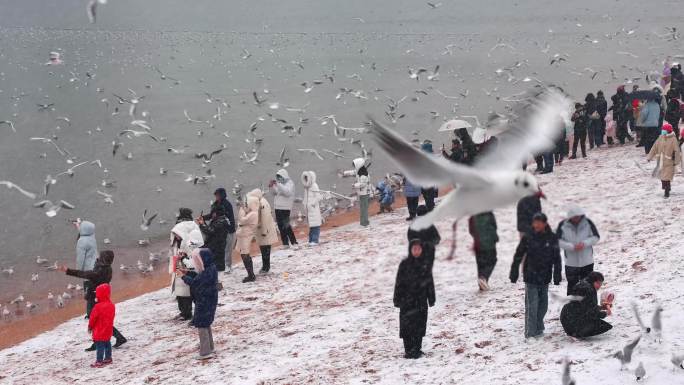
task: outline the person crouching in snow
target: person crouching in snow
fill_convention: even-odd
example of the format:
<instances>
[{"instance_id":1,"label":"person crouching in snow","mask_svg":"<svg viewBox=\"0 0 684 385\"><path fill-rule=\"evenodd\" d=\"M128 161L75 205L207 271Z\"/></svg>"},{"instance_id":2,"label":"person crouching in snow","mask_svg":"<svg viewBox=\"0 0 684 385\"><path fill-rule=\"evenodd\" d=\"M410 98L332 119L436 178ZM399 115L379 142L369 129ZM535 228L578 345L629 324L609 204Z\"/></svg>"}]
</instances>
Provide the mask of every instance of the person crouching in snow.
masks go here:
<instances>
[{"instance_id":1,"label":"person crouching in snow","mask_svg":"<svg viewBox=\"0 0 684 385\"><path fill-rule=\"evenodd\" d=\"M400 262L396 279L394 293L394 306L400 308L400 337L404 340L405 358L416 359L425 354L421 351L422 339L426 333L426 328L428 313L428 306L432 307L435 303L435 292L434 283L428 262L424 256L426 250L419 239L413 239L409 244L409 256Z\"/></svg>"},{"instance_id":2,"label":"person crouching in snow","mask_svg":"<svg viewBox=\"0 0 684 385\"><path fill-rule=\"evenodd\" d=\"M115 305L110 301L111 291L110 284L104 283L96 287L95 293L97 301L90 315L88 326L89 331L92 332L92 337L96 347L96 362L90 365L94 368L99 368L112 363L112 346L110 340L113 333L113 326L115 315Z\"/></svg>"},{"instance_id":3,"label":"person crouching in snow","mask_svg":"<svg viewBox=\"0 0 684 385\"><path fill-rule=\"evenodd\" d=\"M379 213L389 212L393 212L392 206L394 199L394 192L390 183L387 177L379 182L376 187L379 197L380 209Z\"/></svg>"},{"instance_id":4,"label":"person crouching in snow","mask_svg":"<svg viewBox=\"0 0 684 385\"><path fill-rule=\"evenodd\" d=\"M648 154L647 159L649 161L656 157L658 158L660 170L659 178L660 177L665 198L669 198L671 189L671 182L675 173L677 165L681 164L681 151L677 137L673 130L672 124L664 123L662 127L661 134L658 138Z\"/></svg>"},{"instance_id":5,"label":"person crouching in snow","mask_svg":"<svg viewBox=\"0 0 684 385\"><path fill-rule=\"evenodd\" d=\"M496 219L493 212L486 212L469 217L469 230L474 242L473 249L475 253L478 273L478 285L480 291L484 291L489 290L488 281L497 262L497 257L496 244L499 240L497 233L497 226Z\"/></svg>"},{"instance_id":6,"label":"person crouching in snow","mask_svg":"<svg viewBox=\"0 0 684 385\"><path fill-rule=\"evenodd\" d=\"M319 187L316 182L316 174L312 171L304 171L301 176L301 180L304 187L304 193L303 204L305 209L305 213L309 227L309 246L315 246L319 244L320 231L320 227L322 224L322 218L320 208L321 193Z\"/></svg>"},{"instance_id":7,"label":"person crouching in snow","mask_svg":"<svg viewBox=\"0 0 684 385\"><path fill-rule=\"evenodd\" d=\"M255 189L248 193L246 198L252 197L258 200L259 204L258 209L258 219L257 226L255 230L254 236L260 249L262 260L262 267L259 273L264 274L270 272L270 255L272 247L278 240L278 235L276 225L273 217L271 214L271 206L260 189Z\"/></svg>"},{"instance_id":8,"label":"person crouching in snow","mask_svg":"<svg viewBox=\"0 0 684 385\"><path fill-rule=\"evenodd\" d=\"M578 338L584 338L602 334L612 329L612 325L602 319L611 314L611 306L608 304L598 305L597 291L603 285L604 279L603 275L598 272L591 272L587 277L575 285L573 290L573 294L580 297L580 300L567 303L562 309L560 319L563 328L567 335Z\"/></svg>"},{"instance_id":9,"label":"person crouching in snow","mask_svg":"<svg viewBox=\"0 0 684 385\"><path fill-rule=\"evenodd\" d=\"M196 271L187 271L179 268L176 273L190 288L195 308L192 324L198 331L200 343L200 351L197 359L207 359L213 357L214 349L214 345L211 327L213 322L218 301L218 274L212 253L209 249L195 249L192 253L192 261Z\"/></svg>"},{"instance_id":10,"label":"person crouching in snow","mask_svg":"<svg viewBox=\"0 0 684 385\"><path fill-rule=\"evenodd\" d=\"M253 264L250 254L251 244L252 240L256 237L256 233L259 220L259 198L253 195L246 196L246 205L239 208L238 215L238 229L236 233L237 241L236 248L240 254L248 276L243 279L243 283L252 282L256 280L256 276L254 275Z\"/></svg>"},{"instance_id":11,"label":"person crouching in snow","mask_svg":"<svg viewBox=\"0 0 684 385\"><path fill-rule=\"evenodd\" d=\"M192 319L192 300L189 287L183 281L175 275L175 271L179 268L192 270L191 253L194 249L204 245L203 237L199 227L191 218L177 223L173 228L170 235L171 241L171 254L169 262L169 273L171 276L171 292L176 297L179 313L174 319L179 320L181 319L186 321Z\"/></svg>"},{"instance_id":12,"label":"person crouching in snow","mask_svg":"<svg viewBox=\"0 0 684 385\"><path fill-rule=\"evenodd\" d=\"M554 285L559 285L561 281L561 259L558 239L549 226L546 215L538 213L533 217L532 224L533 232L523 236L515 252L509 276L512 283L517 282L520 264L523 264L523 277L525 284L525 338L536 337L543 337L544 327L543 320L548 308L548 286L553 276Z\"/></svg>"}]
</instances>

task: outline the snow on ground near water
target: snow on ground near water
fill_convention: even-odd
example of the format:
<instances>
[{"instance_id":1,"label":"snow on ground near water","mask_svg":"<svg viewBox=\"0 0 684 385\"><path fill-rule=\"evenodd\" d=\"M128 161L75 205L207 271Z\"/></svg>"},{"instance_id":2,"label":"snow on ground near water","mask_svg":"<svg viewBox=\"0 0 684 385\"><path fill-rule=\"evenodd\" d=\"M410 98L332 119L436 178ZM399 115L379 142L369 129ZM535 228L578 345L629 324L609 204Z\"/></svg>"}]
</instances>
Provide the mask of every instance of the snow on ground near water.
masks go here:
<instances>
[{"instance_id":1,"label":"snow on ground near water","mask_svg":"<svg viewBox=\"0 0 684 385\"><path fill-rule=\"evenodd\" d=\"M650 384L684 384L684 369L674 373L669 362L671 352L684 353L684 330L675 326L684 316L681 207L684 202L684 186L678 174L671 200L662 199L659 181L648 178L633 162L643 162L642 150L628 147L592 151L588 160L567 161L552 174L539 177L550 200L543 203L554 227L569 201L583 205L603 236L596 250L597 269L606 275L608 289L616 294L615 314L607 319L616 327L606 335L586 341L574 341L564 335L558 320L559 304L551 302L546 319L546 337L526 343L523 337L524 283L511 284L507 278L517 239L514 207L496 211L499 228L499 263L491 280L492 291L481 295L476 288L476 267L465 220L459 225L457 258L446 262L451 237L449 220L437 224L443 236L434 269L438 303L429 312L428 333L422 346L428 357L418 360L405 360L398 332L398 312L391 303L397 264L407 253L405 210L373 218L369 230L352 224L322 235L324 242L319 248L298 250L293 257L273 257L272 273L253 284L242 284L243 270L239 265L233 275L221 275L224 287L213 328L218 357L201 363L194 360L198 343L195 329L171 320L177 313L175 302L166 289L118 304L116 325L131 341L113 354L114 364L104 369L89 369L95 354L82 351L88 343L85 321L79 317L35 338L0 352L0 383L105 383L128 384L150 383L297 384L367 383L408 384L560 384L561 360L566 355L573 361L572 371L579 384L627 384L634 380L630 372L620 371L618 361L607 356L638 335L639 329L628 304L634 298L648 321L657 300L664 306L664 342L657 345L650 336L644 338L635 351L631 369L643 360ZM550 289L563 295L566 282Z\"/></svg>"}]
</instances>

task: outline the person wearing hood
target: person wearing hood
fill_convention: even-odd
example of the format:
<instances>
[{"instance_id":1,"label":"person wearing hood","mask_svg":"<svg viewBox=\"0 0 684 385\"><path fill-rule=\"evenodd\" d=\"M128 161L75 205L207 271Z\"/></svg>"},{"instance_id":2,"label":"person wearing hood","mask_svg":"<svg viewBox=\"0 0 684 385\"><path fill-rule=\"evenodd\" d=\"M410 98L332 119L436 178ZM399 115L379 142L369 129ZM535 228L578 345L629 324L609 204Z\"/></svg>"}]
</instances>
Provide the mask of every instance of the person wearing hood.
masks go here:
<instances>
[{"instance_id":1,"label":"person wearing hood","mask_svg":"<svg viewBox=\"0 0 684 385\"><path fill-rule=\"evenodd\" d=\"M668 123L664 123L662 129L660 137L658 138L648 154L647 160L650 161L657 157L660 170L659 175L664 193L664 198L669 198L671 189L671 185L677 166L681 165L682 159L681 151L677 137L673 131L673 127Z\"/></svg>"},{"instance_id":2,"label":"person wearing hood","mask_svg":"<svg viewBox=\"0 0 684 385\"><path fill-rule=\"evenodd\" d=\"M232 270L232 254L235 244L235 239L236 225L233 207L230 201L228 200L225 188L220 187L215 190L214 195L215 199L211 206L209 215L204 215L204 220L207 221L211 220L214 212L217 207L222 206L224 210L228 228L226 239L225 258L225 271L229 274ZM220 268L220 264L216 264Z\"/></svg>"},{"instance_id":3,"label":"person wearing hood","mask_svg":"<svg viewBox=\"0 0 684 385\"><path fill-rule=\"evenodd\" d=\"M598 272L590 272L588 276L574 286L573 295L580 296L582 300L572 301L563 306L560 316L560 320L563 328L567 335L577 338L585 338L602 334L612 329L612 325L602 319L612 314L610 306L599 306L598 301L597 291L603 285L604 279L603 275Z\"/></svg>"},{"instance_id":4,"label":"person wearing hood","mask_svg":"<svg viewBox=\"0 0 684 385\"><path fill-rule=\"evenodd\" d=\"M404 187L403 192L406 202L409 215L406 219L407 221L411 221L416 218L417 213L417 209L419 204L419 200L421 193L421 187L413 184L404 176L403 183Z\"/></svg>"},{"instance_id":5,"label":"person wearing hood","mask_svg":"<svg viewBox=\"0 0 684 385\"><path fill-rule=\"evenodd\" d=\"M582 279L592 272L594 267L593 246L600 240L600 236L595 225L586 215L583 209L576 205L572 205L567 212L567 218L559 223L556 234L559 239L559 247L564 250L565 258L565 268L566 278L568 282L567 294L570 295L573 287Z\"/></svg>"},{"instance_id":6,"label":"person wearing hood","mask_svg":"<svg viewBox=\"0 0 684 385\"><path fill-rule=\"evenodd\" d=\"M315 246L319 244L320 232L320 227L322 224L322 217L320 209L320 201L322 197L320 189L316 181L316 173L312 171L304 171L301 176L301 181L304 187L304 194L303 203L305 211L305 215L307 219L309 227L309 246Z\"/></svg>"},{"instance_id":7,"label":"person wearing hood","mask_svg":"<svg viewBox=\"0 0 684 385\"><path fill-rule=\"evenodd\" d=\"M627 116L628 112L627 109L629 104L628 99L628 95L623 84L617 88L617 92L611 97L612 105L608 111L612 110L613 115L613 119L616 123L616 136L620 144L624 144L627 138L631 143L634 139L629 135L627 125Z\"/></svg>"},{"instance_id":8,"label":"person wearing hood","mask_svg":"<svg viewBox=\"0 0 684 385\"><path fill-rule=\"evenodd\" d=\"M287 170L281 168L276 174L276 179L270 182L269 187L275 195L274 202L275 213L278 229L279 229L282 243L285 248L294 247L298 245L293 229L290 222L290 214L293 207L295 196L295 187L294 183L289 177Z\"/></svg>"},{"instance_id":9,"label":"person wearing hood","mask_svg":"<svg viewBox=\"0 0 684 385\"><path fill-rule=\"evenodd\" d=\"M446 149L442 145L442 155L446 158L450 160L455 163L462 164L464 163L464 152L462 148L461 143L458 139L453 139L452 142L451 153L447 153Z\"/></svg>"},{"instance_id":10,"label":"person wearing hood","mask_svg":"<svg viewBox=\"0 0 684 385\"><path fill-rule=\"evenodd\" d=\"M438 191L436 185L428 188L424 187L421 188L421 193L428 211L432 211L435 206L435 199L438 195ZM434 156L432 144L430 140L425 140L421 146L422 150L427 153Z\"/></svg>"},{"instance_id":11,"label":"person wearing hood","mask_svg":"<svg viewBox=\"0 0 684 385\"><path fill-rule=\"evenodd\" d=\"M192 209L188 208L179 208L179 212L176 219L176 224L186 221L194 221L194 219ZM206 218L209 219L211 218Z\"/></svg>"},{"instance_id":12,"label":"person wearing hood","mask_svg":"<svg viewBox=\"0 0 684 385\"><path fill-rule=\"evenodd\" d=\"M366 228L369 224L368 213L370 201L370 197L372 193L372 188L370 178L364 158L357 158L352 161L356 172L356 181L353 186L359 198L360 214L360 225Z\"/></svg>"},{"instance_id":13,"label":"person wearing hood","mask_svg":"<svg viewBox=\"0 0 684 385\"><path fill-rule=\"evenodd\" d=\"M414 239L420 239L424 248L423 253L424 257L429 265L431 272L435 256L435 251L436 247L441 241L441 237L437 229L434 224L427 228L420 230L414 230L409 227L407 233L407 241L410 241ZM417 207L417 216L422 217L428 213L427 207L424 204Z\"/></svg>"},{"instance_id":14,"label":"person wearing hood","mask_svg":"<svg viewBox=\"0 0 684 385\"><path fill-rule=\"evenodd\" d=\"M112 264L114 260L114 253L110 250L104 250L96 260L92 270L86 270L70 269L65 266L60 266L59 270L66 273L66 275L82 278L88 280L90 284L85 290L85 298L89 305L90 312L87 315L89 319L92 314L92 310L96 304L96 288L102 284L107 284L111 281L112 275ZM115 328L113 328L113 334L116 340L114 347L117 348L127 342L126 338ZM96 344L94 343L85 351L92 351L96 350Z\"/></svg>"},{"instance_id":15,"label":"person wearing hood","mask_svg":"<svg viewBox=\"0 0 684 385\"><path fill-rule=\"evenodd\" d=\"M474 240L473 249L475 254L478 274L478 285L480 291L486 291L490 289L488 281L497 262L497 255L496 244L499 240L497 232L497 226L496 219L493 212L486 212L474 215L469 218L469 232Z\"/></svg>"},{"instance_id":16,"label":"person wearing hood","mask_svg":"<svg viewBox=\"0 0 684 385\"><path fill-rule=\"evenodd\" d=\"M587 133L589 144L589 148L593 149L595 145L596 139L595 140L597 124L600 118L599 114L597 110L597 106L596 99L593 93L588 93L585 98L585 112L588 118L587 127Z\"/></svg>"},{"instance_id":17,"label":"person wearing hood","mask_svg":"<svg viewBox=\"0 0 684 385\"><path fill-rule=\"evenodd\" d=\"M192 251L204 244L203 236L198 225L192 219L182 221L176 224L172 229L170 234L171 246L171 254L169 260L169 273L171 276L171 293L176 297L179 313L174 319L190 320L192 316L192 300L189 287L180 279L175 275L175 271L179 268L192 270L193 268L190 256ZM191 212L189 217L192 218Z\"/></svg>"},{"instance_id":18,"label":"person wearing hood","mask_svg":"<svg viewBox=\"0 0 684 385\"><path fill-rule=\"evenodd\" d=\"M202 248L204 249L195 249L192 253L192 260L195 267L195 271L187 271L179 268L176 273L190 288L193 301L195 305L195 310L191 324L198 330L200 345L200 350L197 359L201 360L210 358L214 356L214 345L211 327L214 319L216 310L218 303L218 274L211 250Z\"/></svg>"},{"instance_id":19,"label":"person wearing hood","mask_svg":"<svg viewBox=\"0 0 684 385\"><path fill-rule=\"evenodd\" d=\"M580 103L575 103L575 110L570 120L574 123L574 138L573 142L572 155L569 159L577 159L577 149L579 143L580 145L583 158L586 158L586 144L587 132L590 122L584 106Z\"/></svg>"},{"instance_id":20,"label":"person wearing hood","mask_svg":"<svg viewBox=\"0 0 684 385\"><path fill-rule=\"evenodd\" d=\"M400 331L400 336L403 340L405 352L404 358L417 359L425 354L421 351L423 337L426 335L426 327L428 315L428 306L433 307L436 301L434 283L429 264L425 257L425 249L420 239L414 239L409 242L408 257L402 260L399 266L396 278L393 300L394 306L400 309L399 317Z\"/></svg>"},{"instance_id":21,"label":"person wearing hood","mask_svg":"<svg viewBox=\"0 0 684 385\"><path fill-rule=\"evenodd\" d=\"M535 214L542 212L541 200L539 196L535 194L522 198L517 204L516 210L517 218L517 230L518 230L520 240L526 234L533 234L532 224L532 220Z\"/></svg>"},{"instance_id":22,"label":"person wearing hood","mask_svg":"<svg viewBox=\"0 0 684 385\"><path fill-rule=\"evenodd\" d=\"M394 192L391 183L387 177L379 181L376 187L376 191L378 192L379 198L380 209L379 213L389 212L393 211L392 205L394 202Z\"/></svg>"},{"instance_id":23,"label":"person wearing hood","mask_svg":"<svg viewBox=\"0 0 684 385\"><path fill-rule=\"evenodd\" d=\"M258 221L255 230L254 236L260 249L262 260L262 267L259 273L264 274L270 272L270 258L272 246L274 244L278 241L278 233L274 219L271 213L271 206L260 189L255 189L246 195L249 200L250 197L258 199L258 206L257 210L258 216Z\"/></svg>"},{"instance_id":24,"label":"person wearing hood","mask_svg":"<svg viewBox=\"0 0 684 385\"><path fill-rule=\"evenodd\" d=\"M646 103L642 106L637 123L637 127L642 127L642 136L644 148L646 155L650 152L653 145L657 139L660 133L659 118L660 120L660 103L656 100L657 96L649 98Z\"/></svg>"},{"instance_id":25,"label":"person wearing hood","mask_svg":"<svg viewBox=\"0 0 684 385\"><path fill-rule=\"evenodd\" d=\"M595 145L599 147L604 144L604 138L606 134L606 123L605 119L607 115L608 109L607 102L604 96L603 91L599 90L596 95L595 105L596 107L596 111L598 114L598 119L594 123L596 124L595 135Z\"/></svg>"},{"instance_id":26,"label":"person wearing hood","mask_svg":"<svg viewBox=\"0 0 684 385\"><path fill-rule=\"evenodd\" d=\"M225 205L217 205L213 208L211 221L208 225L202 215L197 219L197 223L204 237L204 243L203 247L210 249L215 260L216 269L219 271L225 271L226 265L225 258L226 260L225 252L226 248L227 236L230 226L226 214Z\"/></svg>"},{"instance_id":27,"label":"person wearing hood","mask_svg":"<svg viewBox=\"0 0 684 385\"><path fill-rule=\"evenodd\" d=\"M79 234L76 246L76 269L83 271L93 270L98 253L97 242L95 236L95 226L92 222L86 221L74 223L79 231ZM90 301L86 301L86 319L91 311L94 303ZM87 292L90 288L91 284L87 279L83 284L84 290Z\"/></svg>"},{"instance_id":28,"label":"person wearing hood","mask_svg":"<svg viewBox=\"0 0 684 385\"><path fill-rule=\"evenodd\" d=\"M243 279L243 283L252 282L256 280L254 272L252 259L250 254L251 250L251 241L256 238L256 233L259 222L259 217L260 199L252 194L247 194L245 205L240 207L238 211L238 229L236 234L237 238L236 248L240 254L248 276Z\"/></svg>"},{"instance_id":29,"label":"person wearing hood","mask_svg":"<svg viewBox=\"0 0 684 385\"><path fill-rule=\"evenodd\" d=\"M463 153L463 158L462 163L468 165L472 165L475 161L477 154L477 148L472 138L465 127L455 130L454 135L460 140Z\"/></svg>"},{"instance_id":30,"label":"person wearing hood","mask_svg":"<svg viewBox=\"0 0 684 385\"><path fill-rule=\"evenodd\" d=\"M509 276L512 283L516 283L519 276L520 265L523 264L523 279L525 283L525 338L536 337L542 337L545 328L543 320L548 308L548 286L553 277L553 285L559 285L562 279L561 272L561 260L558 239L549 226L546 215L542 213L536 213L533 218L532 223L533 233L524 235L519 244L514 255Z\"/></svg>"},{"instance_id":31,"label":"person wearing hood","mask_svg":"<svg viewBox=\"0 0 684 385\"><path fill-rule=\"evenodd\" d=\"M681 106L676 94L678 93L674 90L670 89L666 95L667 103L666 112L664 118L672 127L673 131L678 138L679 135L679 122L681 118Z\"/></svg>"},{"instance_id":32,"label":"person wearing hood","mask_svg":"<svg viewBox=\"0 0 684 385\"><path fill-rule=\"evenodd\" d=\"M112 351L111 338L114 332L115 306L111 301L111 286L107 283L102 283L96 287L95 294L97 302L92 311L88 324L88 330L92 332L92 338L96 347L96 362L90 365L94 368L100 368L112 363Z\"/></svg>"}]
</instances>

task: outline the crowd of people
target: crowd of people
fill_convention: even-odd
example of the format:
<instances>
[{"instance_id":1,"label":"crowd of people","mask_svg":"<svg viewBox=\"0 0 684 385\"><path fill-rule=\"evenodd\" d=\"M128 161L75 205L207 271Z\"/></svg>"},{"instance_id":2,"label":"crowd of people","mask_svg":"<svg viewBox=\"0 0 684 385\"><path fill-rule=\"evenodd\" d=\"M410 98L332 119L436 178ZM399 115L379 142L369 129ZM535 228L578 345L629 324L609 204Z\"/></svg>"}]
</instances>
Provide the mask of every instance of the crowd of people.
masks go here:
<instances>
[{"instance_id":1,"label":"crowd of people","mask_svg":"<svg viewBox=\"0 0 684 385\"><path fill-rule=\"evenodd\" d=\"M181 208L170 234L171 248L169 268L171 293L176 299L179 312L175 319L187 321L199 331L199 360L213 357L214 345L211 327L218 302L219 272L231 273L234 250L241 257L246 273L243 283L256 281L252 253L254 242L261 255L261 275L271 270L271 251L279 240L285 249L300 247L290 222L296 194L295 184L285 169L280 169L268 184L269 192L256 189L237 199L237 216L224 188L216 189L209 213L195 217L191 208ZM508 279L516 284L521 271L525 287L525 338L538 338L544 334L544 318L548 310L549 284L561 285L563 265L569 299L559 315L562 328L571 337L584 338L604 333L613 327L603 319L611 315L612 295L603 296L600 301L597 294L605 277L594 269L594 246L601 240L597 227L580 206L571 206L554 231L542 209L539 195L523 198L517 204L517 229L520 239L514 253ZM610 109L602 91L587 94L583 104L578 102L570 119L558 118L560 135L554 148L535 157L538 173L549 173L567 157L576 160L578 148L582 157L587 157L587 140L589 150L635 141L645 150L646 160L658 160L658 172L666 198L670 195L672 178L682 160L680 146L684 139L679 129L684 91L684 77L678 64L668 67L664 85L653 83L648 91L640 91L635 85L629 94L621 84L612 98ZM112 347L118 348L128 340L114 327L115 307L111 300L113 251L105 250L98 254L94 223L77 221L76 269L58 268L68 275L84 279L86 313L93 342L86 350L96 352L95 368L112 363ZM428 308L435 305L436 295L432 273L436 247L442 238L433 226L419 231L407 230L408 256L399 265L394 292L394 305L399 308L400 336L404 340L405 357L414 359L422 356L422 339L426 333ZM407 222L434 210L439 186L418 186L406 178L393 178L388 174L373 185L366 158L352 160L355 192L359 202L359 224L368 227L370 200L377 195L381 213L392 212L396 191L402 188L408 210ZM482 212L467 219L477 266L477 285L480 291L490 290L489 281L497 263L498 226L494 212ZM450 152L444 148L436 155L429 139L418 145L421 150L460 164L472 165L480 153L496 145L496 137L476 144L466 128L455 130ZM309 229L307 246L318 246L323 219L320 203L326 193L319 189L314 171L304 171L300 177L304 192L302 202ZM268 192L274 197L272 206L267 198Z\"/></svg>"}]
</instances>

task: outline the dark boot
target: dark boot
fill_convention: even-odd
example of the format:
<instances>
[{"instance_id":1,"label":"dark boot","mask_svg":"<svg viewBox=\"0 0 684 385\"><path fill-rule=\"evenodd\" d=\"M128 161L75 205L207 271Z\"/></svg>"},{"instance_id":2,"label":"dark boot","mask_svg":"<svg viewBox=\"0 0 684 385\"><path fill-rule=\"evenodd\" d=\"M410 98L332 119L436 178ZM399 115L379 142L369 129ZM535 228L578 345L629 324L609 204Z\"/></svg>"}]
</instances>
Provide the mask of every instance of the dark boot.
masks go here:
<instances>
[{"instance_id":1,"label":"dark boot","mask_svg":"<svg viewBox=\"0 0 684 385\"><path fill-rule=\"evenodd\" d=\"M89 347L84 350L88 352L92 351L95 351L96 349L96 347L94 343L92 343L90 347Z\"/></svg>"},{"instance_id":2,"label":"dark boot","mask_svg":"<svg viewBox=\"0 0 684 385\"><path fill-rule=\"evenodd\" d=\"M261 246L260 249L261 249L262 259L262 267L259 273L262 274L268 273L270 270L270 252L271 246Z\"/></svg>"},{"instance_id":3,"label":"dark boot","mask_svg":"<svg viewBox=\"0 0 684 385\"><path fill-rule=\"evenodd\" d=\"M243 279L242 283L252 282L256 280L256 278L253 271L253 263L251 258L250 255L242 255L242 260L246 270L248 276Z\"/></svg>"},{"instance_id":4,"label":"dark boot","mask_svg":"<svg viewBox=\"0 0 684 385\"><path fill-rule=\"evenodd\" d=\"M671 187L670 181L662 181L663 183L663 188L665 191L664 196L665 198L669 198L670 197L670 193Z\"/></svg>"},{"instance_id":5,"label":"dark boot","mask_svg":"<svg viewBox=\"0 0 684 385\"><path fill-rule=\"evenodd\" d=\"M114 345L113 344L113 348L118 348L127 342L127 340L114 326L113 331L113 336L115 337L116 341Z\"/></svg>"}]
</instances>

